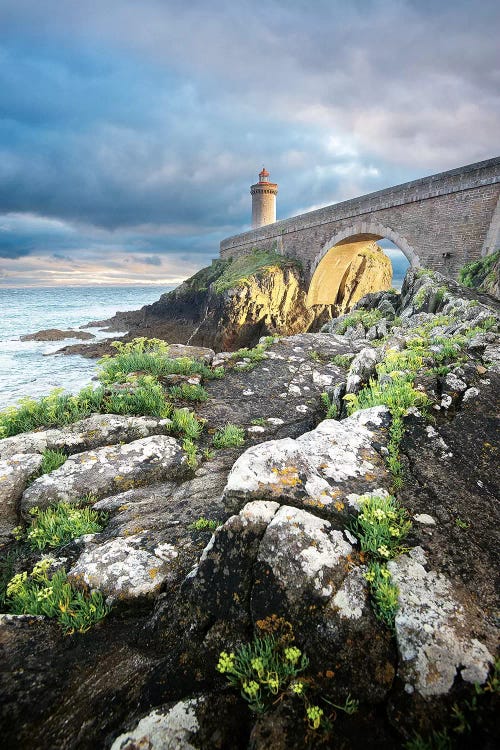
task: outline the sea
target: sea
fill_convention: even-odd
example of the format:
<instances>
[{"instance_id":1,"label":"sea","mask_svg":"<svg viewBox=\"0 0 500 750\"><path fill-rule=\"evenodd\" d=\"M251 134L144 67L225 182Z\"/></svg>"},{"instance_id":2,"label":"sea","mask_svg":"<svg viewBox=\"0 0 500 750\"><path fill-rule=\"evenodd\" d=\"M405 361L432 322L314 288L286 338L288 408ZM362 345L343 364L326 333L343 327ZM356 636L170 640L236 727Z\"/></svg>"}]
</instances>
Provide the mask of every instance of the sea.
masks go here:
<instances>
[{"instance_id":1,"label":"sea","mask_svg":"<svg viewBox=\"0 0 500 750\"><path fill-rule=\"evenodd\" d=\"M175 288L171 286L122 286L31 288L0 288L0 409L14 405L23 397L38 398L48 394L55 388L61 388L66 392L75 393L92 381L96 371L96 361L77 355L62 355L46 356L66 345L74 343L86 343L76 339L69 339L53 342L21 342L19 336L48 328L77 329L92 321L108 319L118 311L135 310L158 299L165 292ZM82 328L97 336L93 341L121 336L119 332L112 333L94 328Z\"/></svg>"}]
</instances>

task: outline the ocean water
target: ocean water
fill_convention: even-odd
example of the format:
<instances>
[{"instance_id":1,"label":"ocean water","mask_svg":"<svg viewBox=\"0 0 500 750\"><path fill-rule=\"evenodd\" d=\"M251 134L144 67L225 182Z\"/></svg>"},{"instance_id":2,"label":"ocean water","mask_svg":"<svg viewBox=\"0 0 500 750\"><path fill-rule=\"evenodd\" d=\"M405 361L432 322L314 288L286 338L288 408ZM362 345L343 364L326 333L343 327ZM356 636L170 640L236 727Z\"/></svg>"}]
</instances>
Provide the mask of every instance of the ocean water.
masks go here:
<instances>
[{"instance_id":1,"label":"ocean water","mask_svg":"<svg viewBox=\"0 0 500 750\"><path fill-rule=\"evenodd\" d=\"M21 398L27 396L38 398L59 387L73 393L90 382L95 373L96 362L77 355L71 356L58 355L44 356L68 344L80 342L77 338L54 342L20 342L19 336L49 328L69 329L79 327L93 320L102 320L111 317L115 312L133 310L156 301L163 293L175 287L142 286L120 287L100 287L21 288L0 289L0 409L13 405ZM104 332L94 328L85 329L94 334L97 340L108 337L115 338L121 334Z\"/></svg>"}]
</instances>

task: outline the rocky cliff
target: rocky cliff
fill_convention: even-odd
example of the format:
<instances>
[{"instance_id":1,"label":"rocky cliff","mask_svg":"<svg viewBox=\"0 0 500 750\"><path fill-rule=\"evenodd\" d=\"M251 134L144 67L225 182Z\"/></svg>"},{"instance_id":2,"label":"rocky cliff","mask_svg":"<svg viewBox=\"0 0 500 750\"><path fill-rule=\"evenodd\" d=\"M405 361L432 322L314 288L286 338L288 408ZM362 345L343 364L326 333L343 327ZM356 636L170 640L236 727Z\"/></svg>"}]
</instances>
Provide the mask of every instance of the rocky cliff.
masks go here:
<instances>
[{"instance_id":1,"label":"rocky cliff","mask_svg":"<svg viewBox=\"0 0 500 750\"><path fill-rule=\"evenodd\" d=\"M498 634L495 572L498 568L498 424L496 416L500 370L499 305L436 274L409 271L400 296L386 291L367 296L347 315L330 322L320 333L303 333L263 342L257 349L218 354L204 352L209 362L196 375L148 376L182 408L162 418L99 414L65 427L15 434L0 441L3 549L3 609L0 619L2 734L6 748L64 750L211 749L294 750L307 747L350 748L493 748L499 739L497 724L499 677L494 665ZM34 608L53 594L48 572L63 571L74 590L103 609L93 626L62 630L55 616L8 613L28 582L50 581L38 588ZM101 529L55 546L50 556L33 545L33 518L60 500L75 508L87 492L86 501L100 516ZM195 408L200 428L184 441L176 431L193 403L182 399L202 380L206 393ZM66 451L67 461L42 476L38 470L47 449ZM138 372L119 376L112 395L134 392L141 380ZM239 427L229 440L219 432L228 422Z\"/></svg>"},{"instance_id":2,"label":"rocky cliff","mask_svg":"<svg viewBox=\"0 0 500 750\"><path fill-rule=\"evenodd\" d=\"M339 248L333 257L328 255L320 268L314 286L307 291L300 265L292 260L276 254L257 250L237 260L217 260L151 305L147 305L137 311L118 313L107 321L95 321L92 325L114 331L129 331L124 341L140 336L159 338L171 343L209 347L217 351L236 350L242 347L254 346L262 336L287 335L314 330L330 318L348 310L369 290L389 288L392 274L390 261L374 243L364 243ZM68 354L76 353L91 357L99 357L111 351L109 341L88 345L70 345L59 351Z\"/></svg>"}]
</instances>

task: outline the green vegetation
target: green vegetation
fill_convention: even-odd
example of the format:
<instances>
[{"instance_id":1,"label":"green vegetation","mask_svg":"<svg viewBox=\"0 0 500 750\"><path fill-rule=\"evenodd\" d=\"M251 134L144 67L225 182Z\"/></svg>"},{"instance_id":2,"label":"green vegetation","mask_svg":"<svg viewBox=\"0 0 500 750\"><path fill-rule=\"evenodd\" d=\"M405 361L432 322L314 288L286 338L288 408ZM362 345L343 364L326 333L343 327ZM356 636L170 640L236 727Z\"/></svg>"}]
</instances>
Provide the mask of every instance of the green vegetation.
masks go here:
<instances>
[{"instance_id":1,"label":"green vegetation","mask_svg":"<svg viewBox=\"0 0 500 750\"><path fill-rule=\"evenodd\" d=\"M416 272L416 276L417 278L421 278L425 276L427 276L434 280L436 280L437 277L435 272L430 269L426 268L421 268Z\"/></svg>"},{"instance_id":2,"label":"green vegetation","mask_svg":"<svg viewBox=\"0 0 500 750\"><path fill-rule=\"evenodd\" d=\"M193 440L200 436L204 424L186 409L174 409L170 399L203 402L209 397L203 386L186 383L172 386L166 394L159 378L171 374L189 375L198 374L205 378L218 378L224 375L223 368L211 369L204 364L188 358L168 358L168 345L162 340L139 338L127 343L113 342L118 354L114 358L106 357L100 360L101 369L99 375L102 384L96 387L88 386L73 396L58 389L38 401L31 399L22 399L17 407L10 407L0 413L0 438L43 427L47 428L67 425L95 413L107 413L129 415L148 415L160 418L172 418L172 433ZM52 451L44 456L44 473L54 470L63 460L63 455Z\"/></svg>"},{"instance_id":3,"label":"green vegetation","mask_svg":"<svg viewBox=\"0 0 500 750\"><path fill-rule=\"evenodd\" d=\"M497 710L497 702L500 691L500 659L496 659L486 682L483 686L475 682L473 693L471 697L453 705L450 718L452 722L449 727L438 731L433 731L425 738L416 733L404 746L405 750L452 750L456 747L471 747L476 745L471 740L477 739L477 732L481 730L485 718L490 714L491 720L495 721Z\"/></svg>"},{"instance_id":4,"label":"green vegetation","mask_svg":"<svg viewBox=\"0 0 500 750\"><path fill-rule=\"evenodd\" d=\"M168 356L169 345L164 341L157 339L149 339L141 337L126 343L116 341L111 344L117 351L116 355L112 357L108 355L99 360L100 369L98 375L100 382L104 384L121 383L126 382L131 373L151 375L157 378L174 374L187 375L199 374L206 379L212 379L218 375L205 364L187 357L172 358Z\"/></svg>"},{"instance_id":5,"label":"green vegetation","mask_svg":"<svg viewBox=\"0 0 500 750\"><path fill-rule=\"evenodd\" d=\"M232 259L224 260L219 258L212 261L211 265L202 269L184 282L183 286L186 285L192 292L203 292L207 291L211 284L217 280L225 270L229 267L232 262Z\"/></svg>"},{"instance_id":6,"label":"green vegetation","mask_svg":"<svg viewBox=\"0 0 500 750\"><path fill-rule=\"evenodd\" d=\"M48 474L62 466L66 461L68 457L65 453L48 449L43 452L41 465L38 471L29 478L28 484L30 484L43 475Z\"/></svg>"},{"instance_id":7,"label":"green vegetation","mask_svg":"<svg viewBox=\"0 0 500 750\"><path fill-rule=\"evenodd\" d=\"M48 474L62 466L68 458L66 454L60 451L56 451L48 449L44 451L40 470L40 474Z\"/></svg>"},{"instance_id":8,"label":"green vegetation","mask_svg":"<svg viewBox=\"0 0 500 750\"><path fill-rule=\"evenodd\" d=\"M327 707L323 708L312 700L312 693L317 690L313 676L302 676L309 664L309 659L294 643L294 636L292 626L282 618L273 615L257 622L260 633L249 642L230 652L221 651L216 668L240 693L254 713L261 714L271 710L287 696L302 701L304 712L304 719L308 730L315 732L320 729L329 733L339 710L349 714L355 713L358 709L359 703L348 695L342 705L335 704L320 695L319 701L336 709L327 716Z\"/></svg>"},{"instance_id":9,"label":"green vegetation","mask_svg":"<svg viewBox=\"0 0 500 750\"><path fill-rule=\"evenodd\" d=\"M23 551L20 547L9 550L0 556L0 606L3 608L7 600L7 586L14 574L16 564L23 556Z\"/></svg>"},{"instance_id":10,"label":"green vegetation","mask_svg":"<svg viewBox=\"0 0 500 750\"><path fill-rule=\"evenodd\" d=\"M194 440L199 438L203 429L203 422L192 412L190 412L186 407L181 409L175 409L171 414L172 425L170 430L177 435L183 435L187 438Z\"/></svg>"},{"instance_id":11,"label":"green vegetation","mask_svg":"<svg viewBox=\"0 0 500 750\"><path fill-rule=\"evenodd\" d=\"M251 422L252 425L257 426L263 426L266 424L266 420L263 418L256 418L251 421Z\"/></svg>"},{"instance_id":12,"label":"green vegetation","mask_svg":"<svg viewBox=\"0 0 500 750\"><path fill-rule=\"evenodd\" d=\"M344 369L348 369L354 357L353 355L336 355L331 358L331 363L335 365Z\"/></svg>"},{"instance_id":13,"label":"green vegetation","mask_svg":"<svg viewBox=\"0 0 500 750\"><path fill-rule=\"evenodd\" d=\"M435 291L432 287L423 285L418 291L415 295L413 302L416 307L419 307L423 304L428 293L431 294L433 299L436 304L440 304L443 300L448 290L445 286L440 286Z\"/></svg>"},{"instance_id":14,"label":"green vegetation","mask_svg":"<svg viewBox=\"0 0 500 750\"><path fill-rule=\"evenodd\" d=\"M357 394L347 394L344 398L348 405L347 409L349 415L359 410L379 405L386 405L391 412L392 420L389 432L388 457L388 466L393 478L395 488L399 489L403 483L403 470L399 455L400 444L404 433L403 417L408 409L413 406L421 407L426 405L428 401L426 395L412 387L412 381L416 373L389 369L396 363L387 357L382 364L377 366L378 373L388 375L390 379L378 380L370 379L368 385ZM406 356L406 352L394 353L394 359L400 355ZM414 354L410 352L406 362L410 362ZM418 354L412 361L418 362Z\"/></svg>"},{"instance_id":15,"label":"green vegetation","mask_svg":"<svg viewBox=\"0 0 500 750\"><path fill-rule=\"evenodd\" d=\"M320 397L323 408L324 406L325 416L326 419L337 419L339 415L339 412L337 404L333 402L333 396L329 396L329 393L323 392Z\"/></svg>"},{"instance_id":16,"label":"green vegetation","mask_svg":"<svg viewBox=\"0 0 500 750\"><path fill-rule=\"evenodd\" d=\"M434 731L425 739L421 736L417 734L404 745L405 750L453 750L453 742L447 730L441 730L439 731Z\"/></svg>"},{"instance_id":17,"label":"green vegetation","mask_svg":"<svg viewBox=\"0 0 500 750\"><path fill-rule=\"evenodd\" d=\"M137 387L129 391L110 391L101 386L95 388L88 386L75 395L64 394L61 389L56 389L38 401L28 398L20 400L19 406L7 408L0 413L0 439L42 427L47 428L64 426L89 416L93 413L107 413L156 416L160 418L169 417L171 406L165 399L161 386L151 378L144 377L139 379Z\"/></svg>"},{"instance_id":18,"label":"green vegetation","mask_svg":"<svg viewBox=\"0 0 500 750\"><path fill-rule=\"evenodd\" d=\"M185 438L182 443L182 447L186 454L187 460L187 464L192 470L196 469L198 464L197 457L197 449L196 445L191 438Z\"/></svg>"},{"instance_id":19,"label":"green vegetation","mask_svg":"<svg viewBox=\"0 0 500 750\"><path fill-rule=\"evenodd\" d=\"M265 338L262 342L258 344L252 349L244 348L239 349L231 355L231 359L236 360L246 359L248 362L242 366L240 364L239 369L248 371L254 368L256 364L266 358L265 352L277 339L273 335Z\"/></svg>"},{"instance_id":20,"label":"green vegetation","mask_svg":"<svg viewBox=\"0 0 500 750\"><path fill-rule=\"evenodd\" d=\"M282 641L271 635L260 637L254 637L253 641L240 647L234 653L221 652L216 670L225 675L230 684L240 690L242 696L249 704L250 709L256 713L262 713L269 709L279 696L289 690L293 693L300 695L304 689L304 683L294 679L308 667L309 660L297 647L285 645Z\"/></svg>"},{"instance_id":21,"label":"green vegetation","mask_svg":"<svg viewBox=\"0 0 500 750\"><path fill-rule=\"evenodd\" d=\"M370 562L365 577L368 582L374 611L377 618L387 626L390 630L394 630L395 619L399 605L398 600L398 587L392 583L391 575L385 564L381 564L376 562Z\"/></svg>"},{"instance_id":22,"label":"green vegetation","mask_svg":"<svg viewBox=\"0 0 500 750\"><path fill-rule=\"evenodd\" d=\"M172 386L169 390L170 397L176 400L180 400L202 402L206 401L209 397L207 392L203 386L193 384L183 383L179 385Z\"/></svg>"},{"instance_id":23,"label":"green vegetation","mask_svg":"<svg viewBox=\"0 0 500 750\"><path fill-rule=\"evenodd\" d=\"M459 282L465 286L471 288L479 288L485 281L489 280L494 281L494 268L500 259L500 251L496 252L486 256L477 261L469 263L463 266L459 273Z\"/></svg>"},{"instance_id":24,"label":"green vegetation","mask_svg":"<svg viewBox=\"0 0 500 750\"><path fill-rule=\"evenodd\" d=\"M208 531L213 532L222 525L219 521L208 519L204 517L199 517L197 520L190 524L188 528L195 531Z\"/></svg>"},{"instance_id":25,"label":"green vegetation","mask_svg":"<svg viewBox=\"0 0 500 750\"><path fill-rule=\"evenodd\" d=\"M371 310L360 309L353 311L341 319L336 325L336 333L343 334L348 328L356 326L361 323L367 331L368 330L382 319L383 315L379 310L375 309Z\"/></svg>"},{"instance_id":26,"label":"green vegetation","mask_svg":"<svg viewBox=\"0 0 500 750\"><path fill-rule=\"evenodd\" d=\"M368 554L371 559L381 562L391 559L408 549L401 545L411 529L411 523L408 519L406 510L400 506L393 496L375 495L363 495L359 500L361 511L349 528L359 541L362 551Z\"/></svg>"},{"instance_id":27,"label":"green vegetation","mask_svg":"<svg viewBox=\"0 0 500 750\"><path fill-rule=\"evenodd\" d=\"M14 531L14 536L19 540L25 540L31 549L41 551L47 548L58 548L85 534L99 533L103 529L106 519L105 514L95 511L87 504L96 498L87 497L79 504L70 504L63 502L58 503L45 509L32 508L29 512L32 517L30 524L25 531L18 526Z\"/></svg>"},{"instance_id":28,"label":"green vegetation","mask_svg":"<svg viewBox=\"0 0 500 750\"><path fill-rule=\"evenodd\" d=\"M394 629L394 622L398 607L398 589L392 582L390 573L385 562L408 550L403 544L411 529L411 523L405 509L401 507L394 497L372 494L361 497L359 501L361 508L359 514L351 523L349 528L359 542L362 552L368 557L368 568L365 577L369 585L374 610L377 618L386 624L390 629Z\"/></svg>"},{"instance_id":29,"label":"green vegetation","mask_svg":"<svg viewBox=\"0 0 500 750\"><path fill-rule=\"evenodd\" d=\"M401 488L403 481L403 469L400 457L400 446L404 433L403 417L409 408L414 407L425 410L428 400L425 394L413 386L417 374L425 371L439 375L447 375L451 365L461 362L464 358L468 341L478 333L489 330L498 324L493 316L484 319L480 324L461 333L451 336L433 335L433 331L440 326L451 324L455 320L450 316L438 315L412 330L412 337L407 340L405 350L401 351L390 349L386 352L384 360L377 365L377 378L371 378L366 386L357 394L348 394L343 398L347 403L347 411L349 415L359 410L379 405L386 405L391 413L392 421L389 433L388 456L387 463L392 475L395 489Z\"/></svg>"},{"instance_id":30,"label":"green vegetation","mask_svg":"<svg viewBox=\"0 0 500 750\"><path fill-rule=\"evenodd\" d=\"M49 570L55 561L51 558L45 558L36 564L29 576L26 571L16 574L7 585L6 594L6 601L10 612L17 614L42 615L56 619L66 635L76 632L84 633L105 616L109 611L101 592L75 589L68 580L65 570L59 570L50 575Z\"/></svg>"},{"instance_id":31,"label":"green vegetation","mask_svg":"<svg viewBox=\"0 0 500 750\"><path fill-rule=\"evenodd\" d=\"M215 433L212 439L213 445L216 449L220 449L238 447L244 446L245 437L245 433L244 429L236 425L229 423Z\"/></svg>"},{"instance_id":32,"label":"green vegetation","mask_svg":"<svg viewBox=\"0 0 500 750\"><path fill-rule=\"evenodd\" d=\"M214 283L214 289L216 293L222 293L227 290L236 287L248 284L251 277L256 276L259 278L266 274L271 268L300 267L298 262L274 252L271 252L254 248L250 253L234 260L227 266L219 277Z\"/></svg>"}]
</instances>

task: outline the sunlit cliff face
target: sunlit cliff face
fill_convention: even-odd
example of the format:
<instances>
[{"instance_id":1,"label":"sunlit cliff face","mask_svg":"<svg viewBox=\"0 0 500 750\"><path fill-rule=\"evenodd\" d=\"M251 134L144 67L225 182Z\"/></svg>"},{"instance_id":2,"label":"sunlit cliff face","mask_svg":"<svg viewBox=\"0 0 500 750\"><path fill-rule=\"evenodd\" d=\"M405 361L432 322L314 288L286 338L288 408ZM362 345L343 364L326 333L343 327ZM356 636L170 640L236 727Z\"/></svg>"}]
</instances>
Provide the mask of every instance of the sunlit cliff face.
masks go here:
<instances>
[{"instance_id":1,"label":"sunlit cliff face","mask_svg":"<svg viewBox=\"0 0 500 750\"><path fill-rule=\"evenodd\" d=\"M309 307L317 305L335 305L339 314L346 311L365 294L390 288L392 279L392 268L391 261L378 245L372 240L364 240L335 246L330 249L321 260L312 278L308 294L307 303Z\"/></svg>"}]
</instances>

